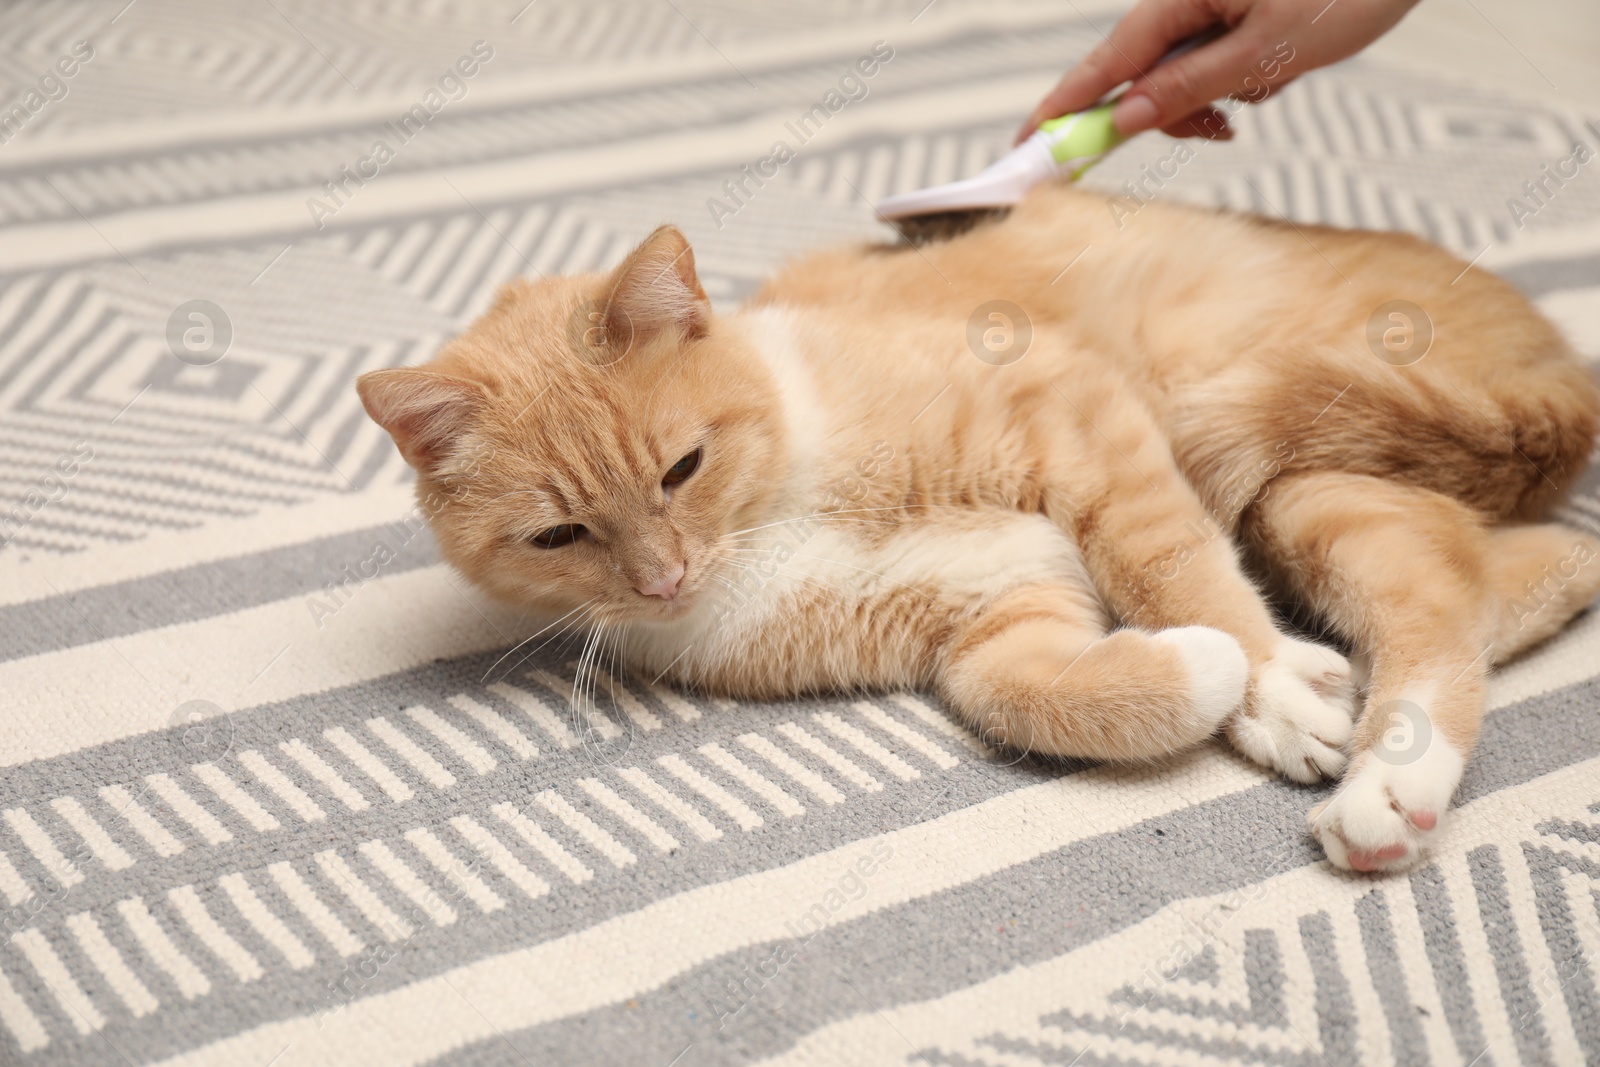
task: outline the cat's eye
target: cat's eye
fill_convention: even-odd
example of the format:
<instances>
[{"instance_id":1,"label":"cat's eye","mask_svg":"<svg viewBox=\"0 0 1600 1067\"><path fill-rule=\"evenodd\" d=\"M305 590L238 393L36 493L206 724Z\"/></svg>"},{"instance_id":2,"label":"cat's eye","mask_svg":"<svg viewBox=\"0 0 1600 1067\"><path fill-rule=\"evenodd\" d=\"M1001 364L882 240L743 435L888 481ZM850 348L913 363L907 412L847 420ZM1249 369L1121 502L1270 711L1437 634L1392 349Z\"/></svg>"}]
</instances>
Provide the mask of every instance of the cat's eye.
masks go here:
<instances>
[{"instance_id":1,"label":"cat's eye","mask_svg":"<svg viewBox=\"0 0 1600 1067\"><path fill-rule=\"evenodd\" d=\"M540 548L549 549L568 545L576 541L587 532L585 527L577 524L564 524L549 528L529 538L530 543Z\"/></svg>"},{"instance_id":2,"label":"cat's eye","mask_svg":"<svg viewBox=\"0 0 1600 1067\"><path fill-rule=\"evenodd\" d=\"M702 450L697 448L677 461L666 473L663 477L662 482L663 487L670 488L678 485L687 480L697 469L701 460Z\"/></svg>"}]
</instances>

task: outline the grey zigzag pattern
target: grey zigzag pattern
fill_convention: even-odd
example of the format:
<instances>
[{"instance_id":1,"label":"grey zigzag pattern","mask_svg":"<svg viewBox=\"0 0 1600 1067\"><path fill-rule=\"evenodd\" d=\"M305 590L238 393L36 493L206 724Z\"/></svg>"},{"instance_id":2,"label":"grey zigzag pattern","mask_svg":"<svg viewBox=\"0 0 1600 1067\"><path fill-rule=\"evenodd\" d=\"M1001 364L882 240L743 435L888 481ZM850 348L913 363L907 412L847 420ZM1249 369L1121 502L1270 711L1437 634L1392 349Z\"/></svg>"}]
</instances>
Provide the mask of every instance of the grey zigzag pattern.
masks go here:
<instances>
[{"instance_id":1,"label":"grey zigzag pattern","mask_svg":"<svg viewBox=\"0 0 1600 1067\"><path fill-rule=\"evenodd\" d=\"M1396 1064L1491 1063L1484 1025L1471 984L1463 950L1455 931L1463 923L1489 930L1497 989L1521 1063L1555 1063L1542 1017L1553 997L1564 1002L1588 1063L1600 1059L1600 1010L1595 963L1584 954L1579 926L1600 920L1600 865L1573 848L1600 841L1600 823L1555 820L1536 826L1541 838L1523 843L1519 855L1486 844L1468 854L1469 886L1451 886L1436 864L1415 872L1408 878L1434 986L1440 993L1453 1047L1442 1061L1431 1052L1418 1021L1426 1011L1414 1000L1396 952L1397 934L1389 893L1378 887L1354 901L1353 916L1360 933L1365 968L1339 956L1327 911L1302 914L1294 929L1251 928L1244 931L1242 952L1211 942L1182 966L1162 975L1157 989L1126 986L1107 995L1103 1012L1064 1009L1039 1018L1039 1033L992 1033L976 1042L1014 1062L1132 1067L1164 1062L1177 1053L1229 1063L1300 1067L1357 1062L1358 1003L1379 1003ZM1523 863L1534 887L1538 926L1519 925L1510 902L1506 864ZM1312 989L1318 1023L1314 1032L1295 1025L1286 1011L1284 990L1295 983ZM935 1067L993 1067L990 1060L951 1050L928 1047L907 1060ZM1299 938L1310 970L1296 974L1279 946L1281 937ZM1536 939L1552 962L1535 971L1525 947ZM1220 1000L1217 993L1227 987L1246 990L1243 999ZM1573 914L1574 896L1597 912L1586 918ZM1357 999L1351 990L1369 986L1376 996ZM1462 899L1476 899L1475 913L1463 912ZM1578 880L1578 892L1568 892L1567 879Z\"/></svg>"},{"instance_id":2,"label":"grey zigzag pattern","mask_svg":"<svg viewBox=\"0 0 1600 1067\"><path fill-rule=\"evenodd\" d=\"M18 309L0 336L0 403L7 408L0 449L12 462L0 481L0 499L15 507L59 458L87 440L96 453L64 494L23 524L11 543L19 550L70 550L98 540L135 538L151 528L195 525L207 515L247 514L260 505L290 503L326 493L354 491L403 471L389 442L373 432L348 385L363 370L424 360L504 280L534 267L549 271L589 268L623 250L617 238L556 205L541 205L375 227L293 251L296 269L249 281L282 248L196 253L145 269L166 297L124 277L80 271L20 280L0 296L0 305ZM198 276L211 279L205 289L231 310L237 341L214 375L178 363L165 345L166 318ZM341 275L339 293L350 314L309 314L284 322L286 308L326 306L327 295L316 292L318 267ZM108 394L97 384L119 374L132 384L124 393Z\"/></svg>"}]
</instances>

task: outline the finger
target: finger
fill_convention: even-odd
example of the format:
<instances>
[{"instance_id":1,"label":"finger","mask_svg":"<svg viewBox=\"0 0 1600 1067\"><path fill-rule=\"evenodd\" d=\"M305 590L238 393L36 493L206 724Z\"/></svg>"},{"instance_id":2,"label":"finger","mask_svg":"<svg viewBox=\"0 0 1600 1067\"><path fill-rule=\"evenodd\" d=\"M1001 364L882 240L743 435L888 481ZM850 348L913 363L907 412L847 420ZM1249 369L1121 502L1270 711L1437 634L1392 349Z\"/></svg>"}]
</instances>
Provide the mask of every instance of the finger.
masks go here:
<instances>
[{"instance_id":1,"label":"finger","mask_svg":"<svg viewBox=\"0 0 1600 1067\"><path fill-rule=\"evenodd\" d=\"M1142 75L1181 39L1215 24L1217 18L1208 0L1144 0L1115 25L1108 37L1062 77L1058 84L1043 98L1020 130L1017 140L1022 140L1045 120L1088 108L1117 86Z\"/></svg>"},{"instance_id":2,"label":"finger","mask_svg":"<svg viewBox=\"0 0 1600 1067\"><path fill-rule=\"evenodd\" d=\"M1088 108L1110 90L1128 78L1115 76L1111 71L1119 69L1120 57L1108 40L1095 48L1081 61L1064 75L1053 89L1040 101L1019 130L1015 143L1020 143L1044 121Z\"/></svg>"},{"instance_id":3,"label":"finger","mask_svg":"<svg viewBox=\"0 0 1600 1067\"><path fill-rule=\"evenodd\" d=\"M1209 140L1224 141L1231 140L1234 136L1234 131L1229 122L1226 114L1214 107L1205 107L1179 120L1162 127L1162 132L1176 138L1201 137Z\"/></svg>"},{"instance_id":4,"label":"finger","mask_svg":"<svg viewBox=\"0 0 1600 1067\"><path fill-rule=\"evenodd\" d=\"M1248 96L1252 85L1262 81L1255 73L1255 65L1266 50L1254 33L1239 28L1214 42L1161 66L1135 82L1115 108L1112 119L1119 133L1130 136L1147 129L1165 126L1208 106L1213 100L1236 93Z\"/></svg>"},{"instance_id":5,"label":"finger","mask_svg":"<svg viewBox=\"0 0 1600 1067\"><path fill-rule=\"evenodd\" d=\"M1239 104L1254 104L1263 102L1269 95L1277 93L1298 79L1306 70L1291 71L1285 67L1280 67L1275 75L1269 77L1264 74L1250 76L1248 84L1241 89L1230 92L1227 97Z\"/></svg>"},{"instance_id":6,"label":"finger","mask_svg":"<svg viewBox=\"0 0 1600 1067\"><path fill-rule=\"evenodd\" d=\"M1096 47L1079 63L1065 74L1058 83L1036 106L1020 132L1019 141L1033 131L1041 122L1090 107L1109 91L1131 77L1128 65L1108 39Z\"/></svg>"}]
</instances>

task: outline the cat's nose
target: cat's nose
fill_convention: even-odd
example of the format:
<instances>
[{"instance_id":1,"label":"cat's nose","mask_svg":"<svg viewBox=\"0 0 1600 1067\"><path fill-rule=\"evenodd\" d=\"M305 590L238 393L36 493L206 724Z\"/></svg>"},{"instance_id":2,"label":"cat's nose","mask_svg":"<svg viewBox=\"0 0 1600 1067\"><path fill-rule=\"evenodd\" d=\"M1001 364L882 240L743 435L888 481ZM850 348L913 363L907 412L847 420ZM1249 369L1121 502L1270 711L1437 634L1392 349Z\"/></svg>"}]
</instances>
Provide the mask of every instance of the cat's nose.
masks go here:
<instances>
[{"instance_id":1,"label":"cat's nose","mask_svg":"<svg viewBox=\"0 0 1600 1067\"><path fill-rule=\"evenodd\" d=\"M651 582L637 585L637 589L642 595L659 597L665 600L671 600L675 598L678 592L679 584L685 573L685 566L680 562L662 576Z\"/></svg>"}]
</instances>

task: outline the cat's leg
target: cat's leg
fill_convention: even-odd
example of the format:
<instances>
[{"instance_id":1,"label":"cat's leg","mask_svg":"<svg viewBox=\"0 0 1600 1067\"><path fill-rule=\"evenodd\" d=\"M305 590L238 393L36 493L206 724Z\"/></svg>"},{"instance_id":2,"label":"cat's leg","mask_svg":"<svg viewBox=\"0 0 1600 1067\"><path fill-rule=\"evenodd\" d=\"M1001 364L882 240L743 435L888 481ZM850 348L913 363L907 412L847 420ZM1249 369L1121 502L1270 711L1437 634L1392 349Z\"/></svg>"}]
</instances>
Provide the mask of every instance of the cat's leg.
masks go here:
<instances>
[{"instance_id":1,"label":"cat's leg","mask_svg":"<svg viewBox=\"0 0 1600 1067\"><path fill-rule=\"evenodd\" d=\"M1218 630L1194 626L1149 633L1126 629L1107 635L1103 612L1086 591L1058 585L1031 585L1002 594L953 628L940 653L939 689L946 700L989 743L1021 752L1122 761L1152 759L1189 748L1209 737L1240 705L1248 678L1248 663L1236 639Z\"/></svg>"},{"instance_id":2,"label":"cat's leg","mask_svg":"<svg viewBox=\"0 0 1600 1067\"><path fill-rule=\"evenodd\" d=\"M1443 495L1362 475L1317 473L1281 479L1254 509L1245 528L1276 577L1372 661L1366 704L1352 741L1350 766L1334 798L1311 811L1311 827L1334 864L1359 870L1398 868L1417 861L1437 834L1479 729L1499 607L1485 575L1489 538L1475 512Z\"/></svg>"},{"instance_id":3,"label":"cat's leg","mask_svg":"<svg viewBox=\"0 0 1600 1067\"><path fill-rule=\"evenodd\" d=\"M1337 651L1281 633L1259 591L1244 574L1229 529L1232 517L1211 515L1176 465L1165 439L1127 392L1112 388L1082 400L1098 413L1059 471L1062 486L1073 499L1046 506L1047 513L1076 537L1089 571L1108 605L1123 621L1149 631L1192 626L1214 627L1236 637L1252 666L1248 698L1227 724L1227 737L1245 756L1307 784L1341 773L1355 704L1349 663ZM1086 491L1080 469L1093 459L1098 482Z\"/></svg>"},{"instance_id":4,"label":"cat's leg","mask_svg":"<svg viewBox=\"0 0 1600 1067\"><path fill-rule=\"evenodd\" d=\"M1498 665L1558 632L1577 612L1589 605L1600 591L1600 540L1559 523L1542 524L1499 527L1490 530L1486 561L1488 583L1498 605L1492 662Z\"/></svg>"}]
</instances>

